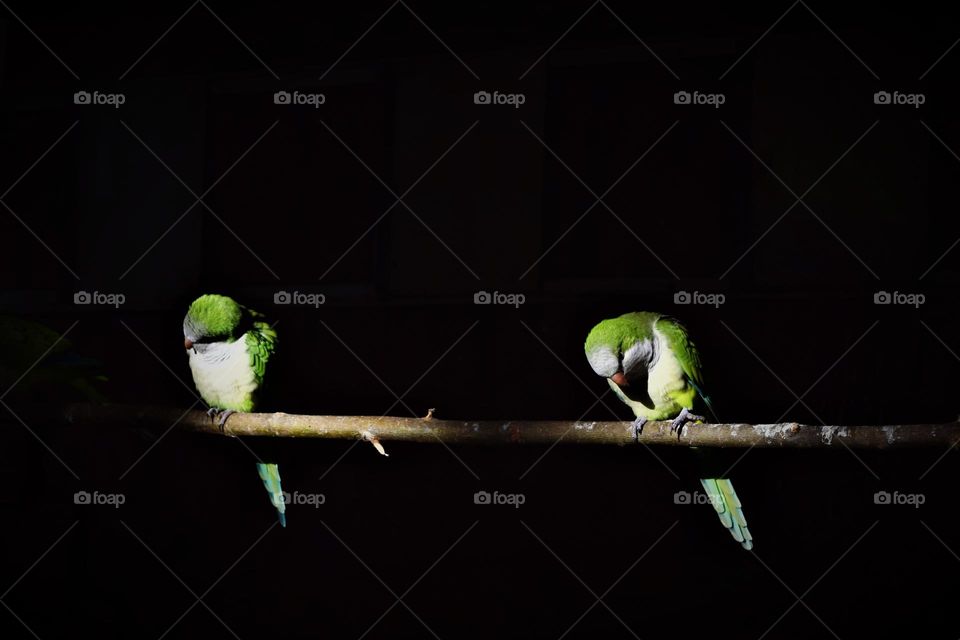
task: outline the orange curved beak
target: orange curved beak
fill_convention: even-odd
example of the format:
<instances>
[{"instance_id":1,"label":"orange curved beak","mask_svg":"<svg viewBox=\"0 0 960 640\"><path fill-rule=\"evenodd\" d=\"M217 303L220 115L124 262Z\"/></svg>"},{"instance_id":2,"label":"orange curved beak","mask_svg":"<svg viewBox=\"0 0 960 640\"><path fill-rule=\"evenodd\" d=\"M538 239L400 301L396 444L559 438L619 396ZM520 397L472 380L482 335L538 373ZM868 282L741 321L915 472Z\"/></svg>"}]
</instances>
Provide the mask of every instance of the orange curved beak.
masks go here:
<instances>
[{"instance_id":1,"label":"orange curved beak","mask_svg":"<svg viewBox=\"0 0 960 640\"><path fill-rule=\"evenodd\" d=\"M625 376L622 372L617 372L610 378L614 383L621 387L629 386L629 382L627 380Z\"/></svg>"},{"instance_id":2,"label":"orange curved beak","mask_svg":"<svg viewBox=\"0 0 960 640\"><path fill-rule=\"evenodd\" d=\"M189 341L191 340L185 338L184 341L184 345L185 349L190 350L193 346L193 342Z\"/></svg>"}]
</instances>

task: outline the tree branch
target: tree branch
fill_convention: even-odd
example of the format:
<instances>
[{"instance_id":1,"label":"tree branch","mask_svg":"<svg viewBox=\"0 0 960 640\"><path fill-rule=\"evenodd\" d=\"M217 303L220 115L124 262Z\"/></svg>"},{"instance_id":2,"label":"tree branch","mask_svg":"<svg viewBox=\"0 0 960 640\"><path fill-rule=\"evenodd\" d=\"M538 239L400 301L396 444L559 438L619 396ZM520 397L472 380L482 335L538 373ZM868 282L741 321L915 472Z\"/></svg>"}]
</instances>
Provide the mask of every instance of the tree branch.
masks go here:
<instances>
[{"instance_id":1,"label":"tree branch","mask_svg":"<svg viewBox=\"0 0 960 640\"><path fill-rule=\"evenodd\" d=\"M295 415L282 413L236 413L230 416L222 433L214 420L203 411L147 406L76 404L67 407L54 418L61 422L84 426L134 426L166 429L175 424L179 429L218 435L337 439L363 439L385 443L404 442L488 445L519 444L552 444L558 440L570 444L634 444L631 423L556 420L538 421L458 421L423 418ZM840 446L883 449L897 447L951 447L960 442L960 423L871 426L819 426L794 423L764 424L687 424L680 438L670 432L670 421L648 422L639 438L640 443L651 445L726 447L806 448Z\"/></svg>"}]
</instances>

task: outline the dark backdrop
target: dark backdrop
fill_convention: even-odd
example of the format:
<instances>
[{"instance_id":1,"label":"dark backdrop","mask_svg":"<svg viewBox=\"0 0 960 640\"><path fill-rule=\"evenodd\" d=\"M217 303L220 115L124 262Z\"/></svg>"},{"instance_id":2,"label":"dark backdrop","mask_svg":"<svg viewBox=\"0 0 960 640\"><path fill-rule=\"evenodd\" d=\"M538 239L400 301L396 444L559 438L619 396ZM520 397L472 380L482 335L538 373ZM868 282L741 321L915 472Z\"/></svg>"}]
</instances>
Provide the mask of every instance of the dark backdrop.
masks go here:
<instances>
[{"instance_id":1,"label":"dark backdrop","mask_svg":"<svg viewBox=\"0 0 960 640\"><path fill-rule=\"evenodd\" d=\"M623 2L291 4L240 7L214 0L158 8L8 3L0 11L0 201L0 310L66 330L79 352L101 358L111 380L102 388L112 402L189 407L194 400L179 327L189 300L204 292L223 292L270 315L282 337L265 409L327 414L424 414L461 419L629 419L582 357L583 338L597 320L631 310L661 310L685 320L703 353L707 385L726 421L867 424L956 420L960 344L955 319L960 260L956 181L960 173L957 79L960 23L937 3L892 9L797 2L752 8L714 3L670 7ZM708 506L676 504L675 493L698 487L688 450L600 447L483 448L389 444L389 459L349 442L245 442L169 431L51 429L3 411L0 608L3 637L60 638L95 631L103 638L691 637L955 637L960 528L956 520L956 454L928 448L909 452L749 451L732 470L757 546L751 555L729 539ZM281 530L254 471L252 451L280 461L285 490L325 496L322 507L292 506ZM74 504L77 490L125 496L121 508ZM124 294L121 307L73 304L77 291ZM480 490L523 494L520 507L473 504ZM473 304L478 291L525 295L521 307ZM279 291L325 295L322 307L274 304ZM274 104L277 91L324 94L324 105ZM877 491L923 496L921 507L874 504ZM925 295L921 306L874 304L878 292ZM79 92L123 95L122 106L74 104ZM523 95L523 105L474 103L479 91ZM676 304L678 293L723 294L723 305ZM675 92L724 97L722 106L675 103ZM920 106L875 103L880 91L925 99Z\"/></svg>"}]
</instances>

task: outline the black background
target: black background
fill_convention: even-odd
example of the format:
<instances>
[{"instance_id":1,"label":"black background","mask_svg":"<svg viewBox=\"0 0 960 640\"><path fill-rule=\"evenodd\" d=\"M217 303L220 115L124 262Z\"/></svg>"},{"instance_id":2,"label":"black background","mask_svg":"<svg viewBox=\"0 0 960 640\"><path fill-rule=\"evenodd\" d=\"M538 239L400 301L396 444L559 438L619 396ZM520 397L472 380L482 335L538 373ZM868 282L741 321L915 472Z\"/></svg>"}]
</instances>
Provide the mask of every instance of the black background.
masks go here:
<instances>
[{"instance_id":1,"label":"black background","mask_svg":"<svg viewBox=\"0 0 960 640\"><path fill-rule=\"evenodd\" d=\"M188 302L204 291L229 294L277 320L281 349L269 375L269 409L321 414L422 415L430 406L447 419L629 419L628 411L609 396L582 356L583 338L596 321L631 310L661 310L682 318L701 347L708 387L726 421L879 424L957 420L956 296L960 273L958 194L960 21L935 4L886 9L872 5L646 5L613 1L596 3L209 4L47 7L19 2L0 9L0 190L0 310L46 322L106 364L111 402L189 407L194 400L179 327ZM135 430L77 431L3 418L0 589L2 637L60 638L95 631L103 638L616 637L955 637L960 531L956 518L956 454L942 451L750 451L732 470L757 545L746 553L723 531L709 507L675 504L674 493L698 487L687 450L604 447L475 447L388 444L389 459L351 442L247 441L249 449L280 461L285 490L325 495L323 507L290 506L287 529L278 528L247 448L232 440L171 432L156 441ZM73 305L80 290L125 294L121 308ZM273 104L274 91L323 92L322 107ZM74 505L80 490L123 493L123 507ZM521 508L473 504L479 490L524 494ZM325 294L320 308L273 304L277 291ZM480 290L524 294L522 307L472 304ZM921 493L922 507L874 505L876 491ZM874 104L876 91L922 93L923 107ZM873 304L877 291L923 293L921 307ZM73 104L76 91L124 94L122 107ZM524 94L522 107L474 104L476 91ZM674 104L676 91L724 94L722 107ZM674 304L678 291L724 294L721 307Z\"/></svg>"}]
</instances>

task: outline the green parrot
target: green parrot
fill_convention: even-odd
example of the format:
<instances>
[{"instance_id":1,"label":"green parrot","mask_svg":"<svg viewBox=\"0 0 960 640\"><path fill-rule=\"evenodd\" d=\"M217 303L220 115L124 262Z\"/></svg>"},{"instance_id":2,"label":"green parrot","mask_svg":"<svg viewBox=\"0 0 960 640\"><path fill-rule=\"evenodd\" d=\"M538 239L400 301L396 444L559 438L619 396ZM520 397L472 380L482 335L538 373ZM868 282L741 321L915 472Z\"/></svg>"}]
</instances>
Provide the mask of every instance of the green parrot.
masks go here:
<instances>
[{"instance_id":1,"label":"green parrot","mask_svg":"<svg viewBox=\"0 0 960 640\"><path fill-rule=\"evenodd\" d=\"M263 382L267 364L275 350L277 342L277 332L263 319L263 315L239 304L231 298L223 295L202 295L191 304L183 322L184 346L187 351L192 375L197 391L210 408L210 416L219 415L218 424L222 430L231 413L255 411L258 395ZM280 524L286 527L285 506L278 465L270 463L257 463L258 473L279 516Z\"/></svg>"},{"instance_id":2,"label":"green parrot","mask_svg":"<svg viewBox=\"0 0 960 640\"><path fill-rule=\"evenodd\" d=\"M50 402L50 398L60 398L65 403L83 400L100 403L106 400L97 386L108 379L102 373L103 365L95 359L78 354L70 340L46 325L23 318L11 316L0 316L0 394L9 394L9 398L26 402Z\"/></svg>"},{"instance_id":3,"label":"green parrot","mask_svg":"<svg viewBox=\"0 0 960 640\"><path fill-rule=\"evenodd\" d=\"M587 359L594 372L607 379L609 385L618 397L634 411L634 436L638 437L647 421L672 419L671 429L679 435L686 422L705 419L691 412L698 396L712 413L713 409L710 399L703 391L700 357L685 328L675 319L653 312L634 312L600 322L588 334L584 347ZM702 478L700 482L724 526L746 550L753 549L752 535L748 529L740 501L730 480L725 478Z\"/></svg>"}]
</instances>

